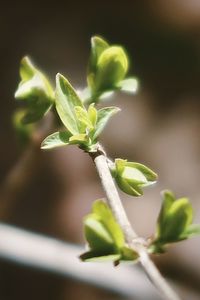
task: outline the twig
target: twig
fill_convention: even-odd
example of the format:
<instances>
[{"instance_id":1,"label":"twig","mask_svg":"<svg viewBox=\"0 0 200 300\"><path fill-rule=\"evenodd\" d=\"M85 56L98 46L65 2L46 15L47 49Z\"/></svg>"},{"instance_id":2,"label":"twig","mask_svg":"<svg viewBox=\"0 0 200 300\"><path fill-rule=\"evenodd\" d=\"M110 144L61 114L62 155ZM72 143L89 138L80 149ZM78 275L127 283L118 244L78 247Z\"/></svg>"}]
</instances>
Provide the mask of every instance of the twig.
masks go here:
<instances>
[{"instance_id":1,"label":"twig","mask_svg":"<svg viewBox=\"0 0 200 300\"><path fill-rule=\"evenodd\" d=\"M111 265L106 263L102 264L96 263L83 263L77 258L84 250L82 246L72 244L25 230L13 226L0 223L0 258L12 262L29 267L50 272L95 286L108 291L116 293L125 299L132 299L132 298L140 300L148 299L149 300L159 300L160 298L152 286L147 280L142 272L139 268L132 268L126 265L121 265L118 269L113 269ZM134 286L132 283L132 278L134 278Z\"/></svg>"},{"instance_id":2,"label":"twig","mask_svg":"<svg viewBox=\"0 0 200 300\"><path fill-rule=\"evenodd\" d=\"M95 164L105 192L106 194L108 203L117 221L121 227L123 231L127 244L134 250L138 253L140 258L140 262L149 278L153 284L158 290L160 293L162 298L168 300L179 300L181 299L173 290L168 284L166 280L162 276L157 268L150 258L142 238L141 240L133 229L129 221L123 206L109 169L106 155L104 151L100 150L98 153L90 154Z\"/></svg>"}]
</instances>

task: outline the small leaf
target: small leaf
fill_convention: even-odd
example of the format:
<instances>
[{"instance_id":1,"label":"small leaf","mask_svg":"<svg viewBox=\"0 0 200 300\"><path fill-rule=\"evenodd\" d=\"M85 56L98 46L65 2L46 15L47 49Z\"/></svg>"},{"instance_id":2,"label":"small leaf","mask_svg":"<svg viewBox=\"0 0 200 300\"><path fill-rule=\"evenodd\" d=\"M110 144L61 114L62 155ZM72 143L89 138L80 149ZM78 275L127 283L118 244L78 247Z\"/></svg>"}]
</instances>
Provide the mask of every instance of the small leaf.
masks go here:
<instances>
[{"instance_id":1,"label":"small leaf","mask_svg":"<svg viewBox=\"0 0 200 300\"><path fill-rule=\"evenodd\" d=\"M185 239L186 238L193 237L199 235L200 235L200 224L192 224L188 226L183 233L182 232L181 238Z\"/></svg>"},{"instance_id":2,"label":"small leaf","mask_svg":"<svg viewBox=\"0 0 200 300\"><path fill-rule=\"evenodd\" d=\"M102 132L108 121L113 115L120 111L121 110L117 107L106 107L99 110L98 109L97 116L97 120L96 129L94 135L94 139L96 139L100 134Z\"/></svg>"},{"instance_id":3,"label":"small leaf","mask_svg":"<svg viewBox=\"0 0 200 300\"><path fill-rule=\"evenodd\" d=\"M56 132L52 134L45 138L41 145L41 149L50 149L58 147L67 145L69 144L69 140L71 136L71 133L65 131L63 132Z\"/></svg>"},{"instance_id":4,"label":"small leaf","mask_svg":"<svg viewBox=\"0 0 200 300\"><path fill-rule=\"evenodd\" d=\"M101 220L101 221L107 229L111 235L114 241L118 248L122 247L124 244L125 243L124 236L121 229L119 225L116 221L110 209L106 203L101 200L98 200L94 202L93 207L93 213L97 215L98 215Z\"/></svg>"},{"instance_id":5,"label":"small leaf","mask_svg":"<svg viewBox=\"0 0 200 300\"><path fill-rule=\"evenodd\" d=\"M24 81L26 81L32 78L37 71L35 67L33 65L28 57L27 56L25 57L21 60L20 73L21 79Z\"/></svg>"},{"instance_id":6,"label":"small leaf","mask_svg":"<svg viewBox=\"0 0 200 300\"><path fill-rule=\"evenodd\" d=\"M112 170L112 174L115 178L116 182L121 190L126 193L133 196L139 196L143 195L143 191L142 188L150 185L156 182L157 176L152 170L145 166L141 164L133 162L129 162L126 160L120 159L116 159L115 162L115 168L116 169Z\"/></svg>"},{"instance_id":7,"label":"small leaf","mask_svg":"<svg viewBox=\"0 0 200 300\"><path fill-rule=\"evenodd\" d=\"M89 245L90 249L89 251L81 255L81 259L85 261L102 261L111 260L117 265L120 260L135 260L138 256L134 251L130 249L126 246L124 236L122 231L119 225L116 221L113 215L111 210L105 202L101 200L98 200L93 203L92 213L87 216L84 220L85 236Z\"/></svg>"},{"instance_id":8,"label":"small leaf","mask_svg":"<svg viewBox=\"0 0 200 300\"><path fill-rule=\"evenodd\" d=\"M71 133L75 135L80 133L79 127L79 123L76 116L75 110L75 106L83 107L83 105L78 95L74 89L65 77L60 74L57 74L56 79L56 108L60 118L65 126Z\"/></svg>"},{"instance_id":9,"label":"small leaf","mask_svg":"<svg viewBox=\"0 0 200 300\"><path fill-rule=\"evenodd\" d=\"M191 224L193 217L193 213L191 205L189 203L187 198L182 198L175 201L170 208L166 216L165 217L164 225L161 229L160 235L158 239L164 243L175 242L181 239L181 236L187 227L187 226Z\"/></svg>"},{"instance_id":10,"label":"small leaf","mask_svg":"<svg viewBox=\"0 0 200 300\"><path fill-rule=\"evenodd\" d=\"M138 81L136 78L128 78L123 80L118 84L118 85L121 91L127 92L130 93L136 93L138 89L139 86Z\"/></svg>"},{"instance_id":11,"label":"small leaf","mask_svg":"<svg viewBox=\"0 0 200 300\"><path fill-rule=\"evenodd\" d=\"M123 48L119 46L110 46L110 47L103 51L99 57L97 64L95 76L94 81L94 93L98 93L101 92L101 93L107 90L111 90L117 88L119 82L123 80L128 70L128 59L126 54Z\"/></svg>"},{"instance_id":12,"label":"small leaf","mask_svg":"<svg viewBox=\"0 0 200 300\"><path fill-rule=\"evenodd\" d=\"M91 40L91 51L88 68L87 77L88 87L89 85L90 97L91 95L91 91L95 90L94 89L95 83L95 76L97 68L97 64L99 57L103 51L109 47L108 43L100 37L96 36L93 36Z\"/></svg>"},{"instance_id":13,"label":"small leaf","mask_svg":"<svg viewBox=\"0 0 200 300\"><path fill-rule=\"evenodd\" d=\"M98 36L95 36L91 38L91 55L89 65L89 72L91 72L95 71L96 67L96 66L98 59L104 50L106 50L109 46L109 44L102 38Z\"/></svg>"},{"instance_id":14,"label":"small leaf","mask_svg":"<svg viewBox=\"0 0 200 300\"><path fill-rule=\"evenodd\" d=\"M94 103L90 104L90 105L88 109L88 115L89 119L93 126L94 127L96 126L97 118L97 111L95 107L94 108Z\"/></svg>"},{"instance_id":15,"label":"small leaf","mask_svg":"<svg viewBox=\"0 0 200 300\"><path fill-rule=\"evenodd\" d=\"M79 127L81 132L85 132L86 128L91 129L93 129L93 125L89 118L88 113L85 108L84 108L80 106L75 106L75 111L76 117L79 122Z\"/></svg>"},{"instance_id":16,"label":"small leaf","mask_svg":"<svg viewBox=\"0 0 200 300\"><path fill-rule=\"evenodd\" d=\"M42 72L35 68L28 57L24 57L21 62L20 71L21 81L15 94L15 98L20 100L24 100L26 102L27 108L22 121L24 124L36 122L43 117L45 113L49 110L52 105L54 101L54 93L52 88L47 78Z\"/></svg>"},{"instance_id":17,"label":"small leaf","mask_svg":"<svg viewBox=\"0 0 200 300\"><path fill-rule=\"evenodd\" d=\"M95 214L91 214L86 217L84 221L85 229L85 236L91 249L96 252L97 252L102 255L113 253L114 249L112 236L110 234L105 226L99 221L97 216Z\"/></svg>"},{"instance_id":18,"label":"small leaf","mask_svg":"<svg viewBox=\"0 0 200 300\"><path fill-rule=\"evenodd\" d=\"M160 236L162 231L162 227L163 229L166 225L165 219L171 207L175 200L175 196L174 195L171 191L166 190L162 192L162 196L163 200L162 206L160 211L157 223L157 236Z\"/></svg>"},{"instance_id":19,"label":"small leaf","mask_svg":"<svg viewBox=\"0 0 200 300\"><path fill-rule=\"evenodd\" d=\"M126 164L126 168L130 168L136 170L138 170L142 175L142 176L138 174L138 180L144 182L144 185L149 184L149 185L153 183L157 180L157 174L152 170L146 166L142 164L134 162L128 162L127 160Z\"/></svg>"},{"instance_id":20,"label":"small leaf","mask_svg":"<svg viewBox=\"0 0 200 300\"><path fill-rule=\"evenodd\" d=\"M88 139L86 134L79 134L71 136L69 140L70 144L81 144L87 142Z\"/></svg>"},{"instance_id":21,"label":"small leaf","mask_svg":"<svg viewBox=\"0 0 200 300\"><path fill-rule=\"evenodd\" d=\"M157 227L155 236L148 250L152 253L161 253L165 251L167 244L177 242L190 237L200 234L200 225L196 224L192 224L193 218L193 210L191 204L187 198L181 198L176 200L173 194L168 191L164 191L163 196L163 202L157 223Z\"/></svg>"}]
</instances>

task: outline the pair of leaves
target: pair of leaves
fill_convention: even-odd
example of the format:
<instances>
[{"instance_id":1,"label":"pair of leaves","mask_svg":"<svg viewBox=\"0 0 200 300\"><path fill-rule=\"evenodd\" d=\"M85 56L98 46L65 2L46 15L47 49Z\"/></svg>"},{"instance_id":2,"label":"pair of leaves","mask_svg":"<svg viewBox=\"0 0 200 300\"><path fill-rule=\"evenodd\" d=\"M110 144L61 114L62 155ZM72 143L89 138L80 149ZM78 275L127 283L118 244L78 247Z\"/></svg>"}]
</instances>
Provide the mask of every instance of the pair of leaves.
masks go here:
<instances>
[{"instance_id":1,"label":"pair of leaves","mask_svg":"<svg viewBox=\"0 0 200 300\"><path fill-rule=\"evenodd\" d=\"M164 252L167 244L177 242L200 234L200 224L192 224L193 220L193 211L192 206L188 199L184 198L176 199L174 195L169 191L163 191L163 201L160 213L158 219L157 224L157 228L154 240L152 242L149 249L150 251L155 253Z\"/></svg>"},{"instance_id":2,"label":"pair of leaves","mask_svg":"<svg viewBox=\"0 0 200 300\"><path fill-rule=\"evenodd\" d=\"M154 172L150 169L142 164L127 161L127 160L120 159L116 159L115 164L111 169L112 174L117 184L122 191L130 195L135 196L139 196L143 195L143 191L142 188L150 185L156 182L157 178L157 176L155 172Z\"/></svg>"},{"instance_id":3,"label":"pair of leaves","mask_svg":"<svg viewBox=\"0 0 200 300\"><path fill-rule=\"evenodd\" d=\"M138 88L138 82L136 78L132 78L124 79L128 71L129 61L126 53L124 49L120 46L110 45L103 39L95 35L91 40L91 53L89 63L87 80L89 89L87 92L88 93L87 98L92 98L94 102L96 101L106 93L109 91L112 92L116 90L120 90L135 93Z\"/></svg>"},{"instance_id":4,"label":"pair of leaves","mask_svg":"<svg viewBox=\"0 0 200 300\"><path fill-rule=\"evenodd\" d=\"M67 131L63 132L56 132L49 136L43 141L42 146L43 149L50 149L56 147L63 146L69 144L78 144L82 147L89 151L94 151L97 140L97 138L100 134L104 128L111 116L118 112L120 108L114 107L107 107L97 110L92 103L87 110L84 106L81 100L75 90L64 76L59 73L56 77L56 108L59 116Z\"/></svg>"},{"instance_id":5,"label":"pair of leaves","mask_svg":"<svg viewBox=\"0 0 200 300\"><path fill-rule=\"evenodd\" d=\"M126 246L123 233L120 227L116 221L110 209L106 203L102 200L98 200L93 203L92 213L86 216L84 220L84 225L85 237L88 243L90 250L87 252L81 255L81 259L85 261L114 261L115 265L119 263L119 261L132 261L137 260L138 256L136 252Z\"/></svg>"},{"instance_id":6,"label":"pair of leaves","mask_svg":"<svg viewBox=\"0 0 200 300\"><path fill-rule=\"evenodd\" d=\"M15 94L15 98L21 100L25 101L27 106L26 111L22 119L22 123L26 124L35 122L41 119L44 115L50 108L54 101L54 92L48 80L43 73L36 68L32 63L28 57L24 57L21 61L20 69L20 73L21 81Z\"/></svg>"}]
</instances>

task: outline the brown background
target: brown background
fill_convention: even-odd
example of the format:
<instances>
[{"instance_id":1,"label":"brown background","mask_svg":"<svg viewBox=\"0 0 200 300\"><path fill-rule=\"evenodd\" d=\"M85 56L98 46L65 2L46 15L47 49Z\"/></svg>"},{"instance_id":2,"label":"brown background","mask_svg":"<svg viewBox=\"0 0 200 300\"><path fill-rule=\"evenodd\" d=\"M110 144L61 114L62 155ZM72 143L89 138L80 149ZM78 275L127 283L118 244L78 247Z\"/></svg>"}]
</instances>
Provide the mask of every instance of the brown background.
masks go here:
<instances>
[{"instance_id":1,"label":"brown background","mask_svg":"<svg viewBox=\"0 0 200 300\"><path fill-rule=\"evenodd\" d=\"M135 199L122 194L123 199L132 223L141 235L150 236L154 230L156 218L160 207L160 190L167 188L172 189L178 197L189 196L196 211L195 221L200 223L200 193L199 188L200 176L200 142L199 138L200 120L199 116L200 110L200 2L195 0L145 1L134 0L120 2L112 1L58 1L50 3L31 1L8 2L1 3L0 18L0 99L1 103L0 116L0 138L1 142L0 153L1 160L0 169L0 180L6 176L21 154L11 122L12 114L17 106L13 96L19 80L18 70L20 59L26 54L30 55L35 63L47 73L53 82L56 73L61 72L70 80L75 87L82 88L86 85L85 76L91 36L98 33L111 42L124 45L128 51L131 62L130 74L136 75L140 80L140 92L135 96L119 94L112 103L121 107L122 111L110 123L102 136L102 140L109 155L114 158L119 157L144 163L153 168L159 175L158 185L147 190L143 198ZM15 225L73 242L83 242L82 233L82 218L89 210L93 200L103 196L93 165L87 156L78 149L71 147L48 152L42 152L38 157L38 163L32 179L23 192L2 215L2 220ZM1 262L0 273L0 298L5 300L42 299L55 299L59 300L72 299L101 299L102 294L91 288L73 283L52 275ZM198 292L200 280L199 241L197 238L172 247L167 254L156 261L165 274L177 279L184 285L190 287ZM199 299L191 294L188 299ZM107 296L108 300L115 296Z\"/></svg>"}]
</instances>

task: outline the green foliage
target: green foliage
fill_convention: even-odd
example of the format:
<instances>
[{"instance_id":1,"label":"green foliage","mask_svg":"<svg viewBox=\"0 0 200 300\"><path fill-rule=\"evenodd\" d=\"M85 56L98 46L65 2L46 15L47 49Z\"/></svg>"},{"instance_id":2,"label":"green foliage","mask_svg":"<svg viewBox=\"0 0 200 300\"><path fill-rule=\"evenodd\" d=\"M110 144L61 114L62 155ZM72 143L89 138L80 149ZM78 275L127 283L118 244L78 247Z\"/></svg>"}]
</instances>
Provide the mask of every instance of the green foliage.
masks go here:
<instances>
[{"instance_id":1,"label":"green foliage","mask_svg":"<svg viewBox=\"0 0 200 300\"><path fill-rule=\"evenodd\" d=\"M117 264L121 261L126 261L124 260L132 261L137 260L138 256L134 251L126 246L123 233L120 227L116 221L110 209L106 203L102 200L98 200L93 203L92 213L86 216L84 220L84 226L85 236L89 246L90 250L87 252L81 255L81 259L85 261L106 261L110 260Z\"/></svg>"},{"instance_id":2,"label":"green foliage","mask_svg":"<svg viewBox=\"0 0 200 300\"><path fill-rule=\"evenodd\" d=\"M56 79L56 109L61 120L64 125L71 133L71 134L75 134L75 135L80 133L80 125L75 112L75 107L80 106L78 107L83 107L82 101L81 100L74 89L65 77L60 74L57 74Z\"/></svg>"},{"instance_id":3,"label":"green foliage","mask_svg":"<svg viewBox=\"0 0 200 300\"><path fill-rule=\"evenodd\" d=\"M28 57L24 57L21 62L20 71L21 81L15 94L16 99L23 100L26 108L15 113L13 120L17 133L23 144L29 141L37 124L29 124L40 120L54 104L59 117L64 127L45 138L41 145L41 149L50 149L67 145L77 145L86 152L96 152L98 148L98 139L110 118L120 110L118 107L104 107L99 109L94 105L119 90L135 94L138 88L138 80L133 77L126 78L129 67L129 60L123 47L116 45L111 45L100 37L94 36L91 40L91 51L87 76L88 85L80 95L63 75L57 73L56 80L56 87L55 94L48 80L43 73L34 66ZM124 260L137 261L138 254L127 246L122 230L116 221L108 205L103 200L99 200L94 203L91 213L85 217L84 224L85 236L90 249L80 257L85 261L113 261L115 265ZM148 248L149 253L163 253L167 245L200 234L200 225L192 224L193 218L193 212L192 207L187 198L176 199L171 192L165 191L163 195L163 204L158 218L156 232ZM109 164L112 175L120 189L127 194L140 197L143 193L143 188L156 182L157 176L152 170L141 164L117 158L114 163Z\"/></svg>"},{"instance_id":4,"label":"green foliage","mask_svg":"<svg viewBox=\"0 0 200 300\"><path fill-rule=\"evenodd\" d=\"M145 166L141 164L133 162L129 162L126 160L120 159L116 159L114 168L111 169L113 177L114 177L117 184L122 191L130 195L135 196L139 196L143 195L143 190L141 189L152 184L156 182L157 178L157 176L152 170Z\"/></svg>"},{"instance_id":5,"label":"green foliage","mask_svg":"<svg viewBox=\"0 0 200 300\"><path fill-rule=\"evenodd\" d=\"M120 110L116 107L106 107L99 110L95 109L94 104L89 105L88 109L84 106L80 98L74 89L64 76L58 74L56 78L56 109L61 120L67 131L65 131L65 136L63 139L63 133L57 132L52 134L43 141L42 145L42 149L49 149L70 144L77 144L81 148L89 152L96 151L97 143L97 138L104 128L110 117Z\"/></svg>"},{"instance_id":6,"label":"green foliage","mask_svg":"<svg viewBox=\"0 0 200 300\"><path fill-rule=\"evenodd\" d=\"M155 237L152 242L149 249L151 252L156 253L164 252L167 245L171 243L177 242L191 237L200 234L200 225L192 224L193 220L193 211L192 206L188 199L186 198L175 199L175 196L169 191L163 191L163 201L160 213L158 219L157 223L157 227Z\"/></svg>"},{"instance_id":7,"label":"green foliage","mask_svg":"<svg viewBox=\"0 0 200 300\"><path fill-rule=\"evenodd\" d=\"M56 132L50 135L47 138L46 137L42 143L41 148L44 149L50 149L67 145L71 142L69 140L71 136L71 134L69 132L65 131L61 132Z\"/></svg>"},{"instance_id":8,"label":"green foliage","mask_svg":"<svg viewBox=\"0 0 200 300\"><path fill-rule=\"evenodd\" d=\"M91 52L88 70L88 74L87 79L89 89L87 91L88 94L86 98L91 98L93 102L98 101L106 92L110 91L121 90L133 93L136 91L138 86L137 81L135 78L124 79L128 71L129 65L129 61L126 53L122 46L110 45L104 40L100 37L96 36L91 39Z\"/></svg>"},{"instance_id":9,"label":"green foliage","mask_svg":"<svg viewBox=\"0 0 200 300\"><path fill-rule=\"evenodd\" d=\"M28 57L24 57L21 62L20 69L20 73L21 81L15 94L15 99L23 100L26 104L26 112L22 119L22 123L26 124L35 122L42 118L46 112L50 109L54 101L54 93L52 88L48 80L42 72L35 68L35 67L32 63Z\"/></svg>"}]
</instances>

